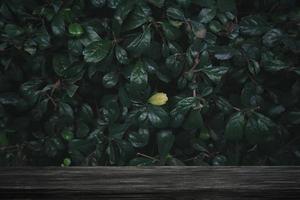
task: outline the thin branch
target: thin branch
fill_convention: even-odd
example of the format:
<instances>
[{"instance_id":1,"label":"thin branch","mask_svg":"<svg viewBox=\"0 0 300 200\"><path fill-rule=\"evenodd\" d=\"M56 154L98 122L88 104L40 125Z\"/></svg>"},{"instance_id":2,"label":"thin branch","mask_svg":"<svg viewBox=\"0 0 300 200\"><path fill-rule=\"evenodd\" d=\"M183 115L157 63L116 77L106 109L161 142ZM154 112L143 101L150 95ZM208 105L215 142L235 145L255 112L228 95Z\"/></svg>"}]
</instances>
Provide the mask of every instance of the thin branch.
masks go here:
<instances>
[{"instance_id":1,"label":"thin branch","mask_svg":"<svg viewBox=\"0 0 300 200\"><path fill-rule=\"evenodd\" d=\"M137 153L138 156L141 156L155 161L159 161L159 160L155 158L141 153Z\"/></svg>"}]
</instances>

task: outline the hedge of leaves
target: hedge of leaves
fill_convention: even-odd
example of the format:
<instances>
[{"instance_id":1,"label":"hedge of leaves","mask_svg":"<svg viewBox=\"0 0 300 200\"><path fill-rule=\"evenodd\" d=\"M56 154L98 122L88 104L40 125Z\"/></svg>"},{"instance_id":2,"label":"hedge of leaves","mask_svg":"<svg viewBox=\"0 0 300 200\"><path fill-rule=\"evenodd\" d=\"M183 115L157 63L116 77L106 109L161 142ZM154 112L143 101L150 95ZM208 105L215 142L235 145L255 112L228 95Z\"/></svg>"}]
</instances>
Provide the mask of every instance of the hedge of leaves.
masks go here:
<instances>
[{"instance_id":1,"label":"hedge of leaves","mask_svg":"<svg viewBox=\"0 0 300 200\"><path fill-rule=\"evenodd\" d=\"M223 0L36 0L1 0L0 5L0 166L23 165L221 165L300 165L300 68L299 64L300 28L300 9L298 0L261 0L245 1Z\"/></svg>"}]
</instances>

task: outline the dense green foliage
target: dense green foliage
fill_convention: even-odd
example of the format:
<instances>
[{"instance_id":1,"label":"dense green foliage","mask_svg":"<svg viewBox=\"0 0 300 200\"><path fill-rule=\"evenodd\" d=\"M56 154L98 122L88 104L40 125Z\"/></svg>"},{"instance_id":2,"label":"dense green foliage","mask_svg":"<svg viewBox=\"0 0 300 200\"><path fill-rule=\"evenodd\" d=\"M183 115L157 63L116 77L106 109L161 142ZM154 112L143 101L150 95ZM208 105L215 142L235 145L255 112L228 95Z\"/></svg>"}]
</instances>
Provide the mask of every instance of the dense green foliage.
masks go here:
<instances>
[{"instance_id":1,"label":"dense green foliage","mask_svg":"<svg viewBox=\"0 0 300 200\"><path fill-rule=\"evenodd\" d=\"M299 64L300 40L300 9L298 0L262 0L244 1L222 0L26 0L1 0L0 5L0 166L21 165L231 165L300 165L300 68Z\"/></svg>"}]
</instances>

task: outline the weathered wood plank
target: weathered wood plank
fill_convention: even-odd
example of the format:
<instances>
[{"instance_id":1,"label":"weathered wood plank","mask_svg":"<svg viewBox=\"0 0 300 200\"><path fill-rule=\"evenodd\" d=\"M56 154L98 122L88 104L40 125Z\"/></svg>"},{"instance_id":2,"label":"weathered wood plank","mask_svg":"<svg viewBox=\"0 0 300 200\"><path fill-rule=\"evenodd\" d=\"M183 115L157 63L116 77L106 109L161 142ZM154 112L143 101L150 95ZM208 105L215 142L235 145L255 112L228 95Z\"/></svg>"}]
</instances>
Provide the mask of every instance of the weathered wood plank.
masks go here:
<instances>
[{"instance_id":1,"label":"weathered wood plank","mask_svg":"<svg viewBox=\"0 0 300 200\"><path fill-rule=\"evenodd\" d=\"M13 199L106 199L137 199L146 200L155 199L159 200L172 199L176 200L187 199L191 200L196 199L282 199L300 199L300 167L149 167L145 168L129 167L78 167L58 168L54 167L38 168L27 167L23 168L0 168L0 198Z\"/></svg>"}]
</instances>

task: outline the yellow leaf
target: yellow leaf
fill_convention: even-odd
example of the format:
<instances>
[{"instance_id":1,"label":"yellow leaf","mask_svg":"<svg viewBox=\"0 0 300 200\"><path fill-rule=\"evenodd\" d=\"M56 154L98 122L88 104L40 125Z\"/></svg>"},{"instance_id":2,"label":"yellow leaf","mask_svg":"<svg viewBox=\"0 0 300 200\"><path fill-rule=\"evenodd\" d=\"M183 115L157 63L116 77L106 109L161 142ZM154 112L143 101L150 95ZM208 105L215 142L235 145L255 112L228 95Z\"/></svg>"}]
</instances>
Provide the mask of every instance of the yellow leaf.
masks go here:
<instances>
[{"instance_id":1,"label":"yellow leaf","mask_svg":"<svg viewBox=\"0 0 300 200\"><path fill-rule=\"evenodd\" d=\"M168 98L166 94L162 92L158 93L157 93L151 96L148 100L148 101L150 104L160 106L166 104L166 103L168 100Z\"/></svg>"}]
</instances>

